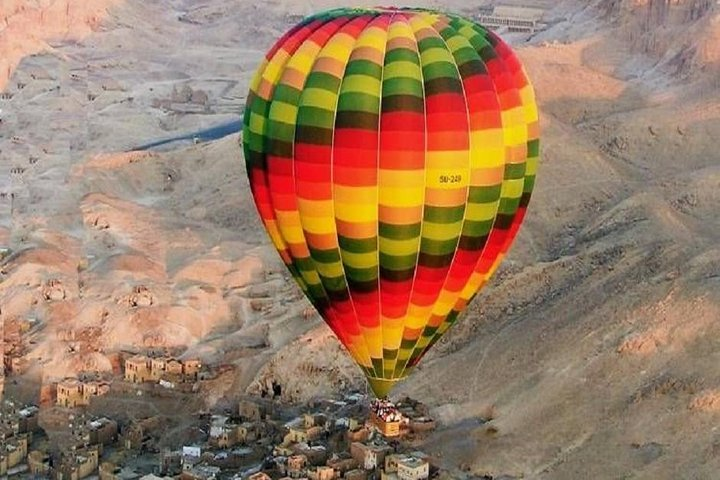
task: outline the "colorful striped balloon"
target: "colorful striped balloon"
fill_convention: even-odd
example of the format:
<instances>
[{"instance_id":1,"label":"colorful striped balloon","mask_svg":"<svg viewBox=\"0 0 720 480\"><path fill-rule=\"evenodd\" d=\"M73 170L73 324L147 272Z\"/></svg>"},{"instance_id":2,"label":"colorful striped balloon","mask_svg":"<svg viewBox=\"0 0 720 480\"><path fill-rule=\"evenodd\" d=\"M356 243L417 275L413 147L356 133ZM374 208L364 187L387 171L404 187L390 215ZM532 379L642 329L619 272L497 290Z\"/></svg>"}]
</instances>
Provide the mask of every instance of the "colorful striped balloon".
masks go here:
<instances>
[{"instance_id":1,"label":"colorful striped balloon","mask_svg":"<svg viewBox=\"0 0 720 480\"><path fill-rule=\"evenodd\" d=\"M268 53L252 82L245 109L243 144L251 188L261 218L277 250L303 291L366 374L376 395L386 396L395 382L407 376L430 347L443 335L495 271L516 236L532 193L539 154L538 114L533 90L520 63L510 48L492 32L463 17L419 9L374 8L370 9L334 9L308 18L285 34Z\"/></svg>"}]
</instances>

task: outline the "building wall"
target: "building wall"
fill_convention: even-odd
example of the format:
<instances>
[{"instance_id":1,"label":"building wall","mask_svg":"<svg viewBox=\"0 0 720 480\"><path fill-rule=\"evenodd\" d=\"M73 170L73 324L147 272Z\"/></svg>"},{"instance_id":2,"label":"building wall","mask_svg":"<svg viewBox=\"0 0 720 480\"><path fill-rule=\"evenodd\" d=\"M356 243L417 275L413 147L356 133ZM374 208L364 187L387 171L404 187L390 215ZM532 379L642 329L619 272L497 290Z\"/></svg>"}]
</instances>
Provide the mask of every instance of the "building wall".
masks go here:
<instances>
[{"instance_id":1,"label":"building wall","mask_svg":"<svg viewBox=\"0 0 720 480\"><path fill-rule=\"evenodd\" d=\"M541 19L544 13L544 10L539 8L525 7L521 7L504 5L502 6L496 6L492 14L499 17L504 17L516 19L529 20L537 21Z\"/></svg>"},{"instance_id":2,"label":"building wall","mask_svg":"<svg viewBox=\"0 0 720 480\"><path fill-rule=\"evenodd\" d=\"M48 457L45 453L38 451L32 451L28 456L28 464L30 472L34 475L39 476L47 476L49 472L49 468Z\"/></svg>"},{"instance_id":3,"label":"building wall","mask_svg":"<svg viewBox=\"0 0 720 480\"><path fill-rule=\"evenodd\" d=\"M411 430L418 433L423 433L431 431L436 428L436 422L433 420L427 420L429 421L415 422L411 421L409 425Z\"/></svg>"},{"instance_id":4,"label":"building wall","mask_svg":"<svg viewBox=\"0 0 720 480\"><path fill-rule=\"evenodd\" d=\"M398 465L398 476L400 480L418 480L427 479L429 475L429 466L426 462L421 465L416 467L412 467L404 464L401 461Z\"/></svg>"},{"instance_id":5,"label":"building wall","mask_svg":"<svg viewBox=\"0 0 720 480\"><path fill-rule=\"evenodd\" d=\"M218 448L228 448L233 446L237 443L238 439L237 428L230 427L232 428L224 428L220 434L214 438L214 442Z\"/></svg>"},{"instance_id":6,"label":"building wall","mask_svg":"<svg viewBox=\"0 0 720 480\"><path fill-rule=\"evenodd\" d=\"M391 454L386 456L384 463L384 470L389 473L397 472L398 466L398 461L404 457L398 454Z\"/></svg>"},{"instance_id":7,"label":"building wall","mask_svg":"<svg viewBox=\"0 0 720 480\"><path fill-rule=\"evenodd\" d=\"M351 458L340 458L327 461L326 464L329 467L333 468L337 474L342 477L346 472L357 469L362 466L355 459Z\"/></svg>"},{"instance_id":8,"label":"building wall","mask_svg":"<svg viewBox=\"0 0 720 480\"><path fill-rule=\"evenodd\" d=\"M304 430L293 428L291 428L288 434L285 438L286 441L290 443L295 443L306 442L309 440L308 436L308 432Z\"/></svg>"},{"instance_id":9,"label":"building wall","mask_svg":"<svg viewBox=\"0 0 720 480\"><path fill-rule=\"evenodd\" d=\"M165 369L166 373L170 375L182 375L183 371L182 365L179 361L175 360L171 360L167 362Z\"/></svg>"},{"instance_id":10,"label":"building wall","mask_svg":"<svg viewBox=\"0 0 720 480\"><path fill-rule=\"evenodd\" d=\"M377 468L378 464L378 457L377 452L372 450L368 450L365 456L363 465L366 470L373 470Z\"/></svg>"},{"instance_id":11,"label":"building wall","mask_svg":"<svg viewBox=\"0 0 720 480\"><path fill-rule=\"evenodd\" d=\"M0 454L0 477L5 478L6 478L7 472L10 467L9 468L8 457L4 452Z\"/></svg>"},{"instance_id":12,"label":"building wall","mask_svg":"<svg viewBox=\"0 0 720 480\"><path fill-rule=\"evenodd\" d=\"M313 415L309 414L305 414L304 413L303 418L304 427L307 429L311 427L315 426L315 419Z\"/></svg>"},{"instance_id":13,"label":"building wall","mask_svg":"<svg viewBox=\"0 0 720 480\"><path fill-rule=\"evenodd\" d=\"M249 480L270 480L272 479L268 475L263 472L259 472L255 474L254 474L249 477Z\"/></svg>"},{"instance_id":14,"label":"building wall","mask_svg":"<svg viewBox=\"0 0 720 480\"><path fill-rule=\"evenodd\" d=\"M159 358L155 358L151 360L150 372L150 376L152 380L156 381L160 380L164 373L165 373L166 363L165 359Z\"/></svg>"},{"instance_id":15,"label":"building wall","mask_svg":"<svg viewBox=\"0 0 720 480\"><path fill-rule=\"evenodd\" d=\"M76 384L66 384L60 383L57 387L57 395L56 404L63 406L73 408L80 406L89 405L90 398L94 396L103 395L109 390L109 386L105 384L93 382L85 383L79 382Z\"/></svg>"},{"instance_id":16,"label":"building wall","mask_svg":"<svg viewBox=\"0 0 720 480\"><path fill-rule=\"evenodd\" d=\"M125 368L124 379L129 382L136 383L141 383L149 381L156 382L169 376L180 378L184 375L194 378L199 373L201 365L198 360L189 360L186 362L181 362L175 359L161 358L157 358L133 357L125 361Z\"/></svg>"},{"instance_id":17,"label":"building wall","mask_svg":"<svg viewBox=\"0 0 720 480\"><path fill-rule=\"evenodd\" d=\"M257 439L258 435L257 434L257 430L250 424L243 424L237 428L237 438L236 436L238 442L243 443L251 442Z\"/></svg>"},{"instance_id":18,"label":"building wall","mask_svg":"<svg viewBox=\"0 0 720 480\"><path fill-rule=\"evenodd\" d=\"M85 405L89 405L91 397L96 396L104 395L109 389L108 385L95 382L90 382L82 384L82 390L83 402Z\"/></svg>"},{"instance_id":19,"label":"building wall","mask_svg":"<svg viewBox=\"0 0 720 480\"><path fill-rule=\"evenodd\" d=\"M197 360L190 360L183 362L183 371L185 375L192 376L196 376L200 371L201 367L201 363Z\"/></svg>"},{"instance_id":20,"label":"building wall","mask_svg":"<svg viewBox=\"0 0 720 480\"><path fill-rule=\"evenodd\" d=\"M33 432L38 429L38 413L34 413L26 417L20 417L19 428L19 433L26 433Z\"/></svg>"},{"instance_id":21,"label":"building wall","mask_svg":"<svg viewBox=\"0 0 720 480\"><path fill-rule=\"evenodd\" d=\"M347 480L367 480L367 472L357 469L359 470L353 470L346 473L343 478Z\"/></svg>"},{"instance_id":22,"label":"building wall","mask_svg":"<svg viewBox=\"0 0 720 480\"><path fill-rule=\"evenodd\" d=\"M82 385L82 390L83 396L90 397L88 396L96 395L98 391L98 387L97 383L91 382L93 383L87 383Z\"/></svg>"},{"instance_id":23,"label":"building wall","mask_svg":"<svg viewBox=\"0 0 720 480\"><path fill-rule=\"evenodd\" d=\"M94 448L84 452L88 460L78 465L78 478L81 479L91 475L98 469L98 451Z\"/></svg>"},{"instance_id":24,"label":"building wall","mask_svg":"<svg viewBox=\"0 0 720 480\"><path fill-rule=\"evenodd\" d=\"M287 461L287 467L289 471L298 471L303 469L307 463L307 458L303 455L294 455L289 457Z\"/></svg>"},{"instance_id":25,"label":"building wall","mask_svg":"<svg viewBox=\"0 0 720 480\"><path fill-rule=\"evenodd\" d=\"M57 404L66 407L74 408L81 405L85 405L85 403L82 392L82 384L79 383L75 384L67 384L59 383L57 387Z\"/></svg>"},{"instance_id":26,"label":"building wall","mask_svg":"<svg viewBox=\"0 0 720 480\"><path fill-rule=\"evenodd\" d=\"M319 467L317 471L317 480L330 480L334 479L335 475L335 473L334 469L326 467Z\"/></svg>"},{"instance_id":27,"label":"building wall","mask_svg":"<svg viewBox=\"0 0 720 480\"><path fill-rule=\"evenodd\" d=\"M134 449L140 449L142 444L143 434L143 430L141 426L136 424L137 425L131 425L124 431L123 436L123 442L125 449L131 450Z\"/></svg>"},{"instance_id":28,"label":"building wall","mask_svg":"<svg viewBox=\"0 0 720 480\"><path fill-rule=\"evenodd\" d=\"M118 480L118 477L115 472L120 469L118 469L115 464L108 462L103 462L99 467L99 480Z\"/></svg>"},{"instance_id":29,"label":"building wall","mask_svg":"<svg viewBox=\"0 0 720 480\"><path fill-rule=\"evenodd\" d=\"M118 430L117 423L113 421L106 422L101 427L91 431L90 434L91 443L95 443L105 445L110 445L114 443L117 439L118 435Z\"/></svg>"},{"instance_id":30,"label":"building wall","mask_svg":"<svg viewBox=\"0 0 720 480\"><path fill-rule=\"evenodd\" d=\"M363 444L359 442L353 442L350 446L350 453L353 458L361 465L363 465L365 461L365 458L367 447Z\"/></svg>"},{"instance_id":31,"label":"building wall","mask_svg":"<svg viewBox=\"0 0 720 480\"><path fill-rule=\"evenodd\" d=\"M18 465L23 462L26 458L28 453L28 442L26 437L20 437L13 440L10 444L16 446L15 450L6 453L7 459L7 468L9 469L14 467Z\"/></svg>"},{"instance_id":32,"label":"building wall","mask_svg":"<svg viewBox=\"0 0 720 480\"><path fill-rule=\"evenodd\" d=\"M146 359L140 359L135 358L126 360L125 365L125 374L124 376L125 380L134 383L142 383L149 380L152 380L151 373L149 366L149 361Z\"/></svg>"},{"instance_id":33,"label":"building wall","mask_svg":"<svg viewBox=\"0 0 720 480\"><path fill-rule=\"evenodd\" d=\"M369 439L370 430L366 428L361 428L355 431L349 430L346 434L348 441L353 442L363 442Z\"/></svg>"},{"instance_id":34,"label":"building wall","mask_svg":"<svg viewBox=\"0 0 720 480\"><path fill-rule=\"evenodd\" d=\"M351 444L351 454L356 461L364 468L367 470L373 470L382 465L387 454L391 450L388 448L379 448L370 446L357 442Z\"/></svg>"},{"instance_id":35,"label":"building wall","mask_svg":"<svg viewBox=\"0 0 720 480\"><path fill-rule=\"evenodd\" d=\"M318 426L313 426L309 428L308 428L306 432L307 440L312 441L316 440L321 437L323 431L322 427Z\"/></svg>"}]
</instances>

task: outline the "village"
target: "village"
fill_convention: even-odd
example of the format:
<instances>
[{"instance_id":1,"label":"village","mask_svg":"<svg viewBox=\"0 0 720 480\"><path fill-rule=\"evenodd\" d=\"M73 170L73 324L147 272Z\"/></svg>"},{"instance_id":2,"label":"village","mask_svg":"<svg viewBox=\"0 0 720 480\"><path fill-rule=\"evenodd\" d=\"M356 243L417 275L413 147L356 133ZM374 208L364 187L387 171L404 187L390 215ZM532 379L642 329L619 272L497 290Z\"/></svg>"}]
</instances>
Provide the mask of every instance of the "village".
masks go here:
<instances>
[{"instance_id":1,"label":"village","mask_svg":"<svg viewBox=\"0 0 720 480\"><path fill-rule=\"evenodd\" d=\"M251 480L295 479L322 480L346 479L357 480L389 479L420 480L431 478L439 472L429 457L417 449L417 443L436 426L425 406L408 398L394 404L383 399L370 404L366 393L354 392L342 398L317 399L302 406L283 403L269 395L243 398L230 410L202 412L192 419L201 435L192 442L178 441L169 449L165 422L158 415L130 420L94 415L88 407L102 397L113 395L131 395L140 386L191 393L204 371L200 361L136 354L124 359L122 377L112 382L91 377L62 379L54 386L51 403L45 392L40 405L22 405L9 399L3 400L0 410L0 478L30 478L123 480L169 478L184 480L246 479ZM50 442L45 427L53 429L54 441Z\"/></svg>"}]
</instances>

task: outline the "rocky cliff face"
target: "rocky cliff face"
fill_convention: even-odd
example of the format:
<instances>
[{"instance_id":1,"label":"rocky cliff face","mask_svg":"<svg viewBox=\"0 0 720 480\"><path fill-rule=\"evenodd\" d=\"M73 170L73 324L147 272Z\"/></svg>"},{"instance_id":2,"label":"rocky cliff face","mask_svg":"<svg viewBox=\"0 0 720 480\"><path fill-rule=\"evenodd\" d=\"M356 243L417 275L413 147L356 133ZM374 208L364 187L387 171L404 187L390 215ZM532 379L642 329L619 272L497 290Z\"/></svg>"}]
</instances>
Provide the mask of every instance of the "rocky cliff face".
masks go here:
<instances>
[{"instance_id":1,"label":"rocky cliff face","mask_svg":"<svg viewBox=\"0 0 720 480\"><path fill-rule=\"evenodd\" d=\"M616 24L636 52L647 54L658 59L660 64L674 75L685 76L708 70L717 72L720 65L720 8L715 0L601 0L598 6L604 17Z\"/></svg>"},{"instance_id":2,"label":"rocky cliff face","mask_svg":"<svg viewBox=\"0 0 720 480\"><path fill-rule=\"evenodd\" d=\"M606 15L619 16L635 14L642 18L648 28L655 26L664 25L669 21L676 19L683 21L691 21L699 19L712 10L716 2L712 0L601 0L600 6L605 10Z\"/></svg>"}]
</instances>

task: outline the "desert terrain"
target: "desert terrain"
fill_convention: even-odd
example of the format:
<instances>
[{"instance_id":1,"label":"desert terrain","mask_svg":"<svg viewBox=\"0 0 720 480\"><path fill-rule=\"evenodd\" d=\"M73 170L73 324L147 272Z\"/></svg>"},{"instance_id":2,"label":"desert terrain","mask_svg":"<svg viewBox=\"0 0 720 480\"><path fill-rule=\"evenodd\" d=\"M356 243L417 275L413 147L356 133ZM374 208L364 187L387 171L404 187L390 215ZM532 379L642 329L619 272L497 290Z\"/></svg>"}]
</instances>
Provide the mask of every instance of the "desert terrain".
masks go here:
<instances>
[{"instance_id":1,"label":"desert terrain","mask_svg":"<svg viewBox=\"0 0 720 480\"><path fill-rule=\"evenodd\" d=\"M541 110L542 156L538 181L524 226L504 265L459 321L394 395L408 394L428 404L441 426L422 447L456 478L619 479L720 478L720 224L720 5L708 0L598 0L590 2L501 1L544 8L546 29L533 35L508 35L533 81ZM210 408L246 394L258 394L274 381L283 387L283 402L296 402L365 386L363 377L293 283L264 232L251 199L237 133L209 142L176 141L148 151L134 151L139 146L239 120L252 73L273 41L304 15L336 4L328 0L219 1L15 0L0 5L0 312L5 340L24 361L22 372L7 373L5 391L32 400L42 385L88 371L113 376L115 355L157 349L225 368L199 392L198 408ZM464 0L418 1L419 5L472 14L476 7Z\"/></svg>"}]
</instances>

